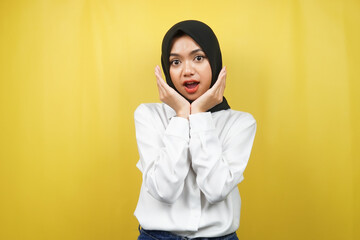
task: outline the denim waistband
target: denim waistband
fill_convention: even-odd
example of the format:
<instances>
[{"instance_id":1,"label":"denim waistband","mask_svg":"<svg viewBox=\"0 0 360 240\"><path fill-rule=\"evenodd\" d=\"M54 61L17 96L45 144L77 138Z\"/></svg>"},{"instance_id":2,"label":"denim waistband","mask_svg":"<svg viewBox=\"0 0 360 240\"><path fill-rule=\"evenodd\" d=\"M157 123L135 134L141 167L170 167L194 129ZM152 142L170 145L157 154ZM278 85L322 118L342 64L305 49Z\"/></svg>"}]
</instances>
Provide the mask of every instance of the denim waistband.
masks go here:
<instances>
[{"instance_id":1,"label":"denim waistband","mask_svg":"<svg viewBox=\"0 0 360 240\"><path fill-rule=\"evenodd\" d=\"M224 236L218 237L206 237L190 238L182 236L177 235L167 231L152 230L148 230L144 229L139 225L139 230L140 234L144 234L150 237L155 240L234 240L238 239L236 234L235 232Z\"/></svg>"}]
</instances>

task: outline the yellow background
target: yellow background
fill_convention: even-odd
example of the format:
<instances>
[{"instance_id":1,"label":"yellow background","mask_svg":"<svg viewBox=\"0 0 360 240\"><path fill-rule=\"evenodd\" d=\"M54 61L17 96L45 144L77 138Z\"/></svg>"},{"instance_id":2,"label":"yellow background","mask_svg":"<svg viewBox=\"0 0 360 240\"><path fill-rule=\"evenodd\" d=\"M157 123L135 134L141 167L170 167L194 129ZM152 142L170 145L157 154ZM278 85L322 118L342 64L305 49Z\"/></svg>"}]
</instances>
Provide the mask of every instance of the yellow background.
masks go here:
<instances>
[{"instance_id":1,"label":"yellow background","mask_svg":"<svg viewBox=\"0 0 360 240\"><path fill-rule=\"evenodd\" d=\"M0 239L9 240L136 239L138 222L133 215L142 178L135 166L138 157L132 113L141 102L158 102L154 73L155 64L160 64L160 46L163 35L176 22L187 19L197 19L205 22L213 28L221 44L224 65L228 68L226 96L233 109L249 112L257 119L258 129L252 154L243 182L239 186L243 200L239 238L251 240L360 239L360 96L360 2L355 0L321 0L175 1L46 0L40 1L23 1L1 0L0 6Z\"/></svg>"}]
</instances>

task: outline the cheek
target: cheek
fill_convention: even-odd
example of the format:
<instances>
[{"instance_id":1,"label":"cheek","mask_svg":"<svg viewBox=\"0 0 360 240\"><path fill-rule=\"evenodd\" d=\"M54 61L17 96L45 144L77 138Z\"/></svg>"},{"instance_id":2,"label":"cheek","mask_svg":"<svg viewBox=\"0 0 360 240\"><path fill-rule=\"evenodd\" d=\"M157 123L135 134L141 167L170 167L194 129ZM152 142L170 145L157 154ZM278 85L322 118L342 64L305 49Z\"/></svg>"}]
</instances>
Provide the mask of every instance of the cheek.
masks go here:
<instances>
[{"instance_id":1,"label":"cheek","mask_svg":"<svg viewBox=\"0 0 360 240\"><path fill-rule=\"evenodd\" d=\"M170 73L170 77L174 85L176 86L179 82L180 77L179 76L179 71L176 69L170 68L169 73Z\"/></svg>"},{"instance_id":2,"label":"cheek","mask_svg":"<svg viewBox=\"0 0 360 240\"><path fill-rule=\"evenodd\" d=\"M210 65L207 65L204 70L203 73L203 77L207 86L210 87L212 78L212 73Z\"/></svg>"}]
</instances>

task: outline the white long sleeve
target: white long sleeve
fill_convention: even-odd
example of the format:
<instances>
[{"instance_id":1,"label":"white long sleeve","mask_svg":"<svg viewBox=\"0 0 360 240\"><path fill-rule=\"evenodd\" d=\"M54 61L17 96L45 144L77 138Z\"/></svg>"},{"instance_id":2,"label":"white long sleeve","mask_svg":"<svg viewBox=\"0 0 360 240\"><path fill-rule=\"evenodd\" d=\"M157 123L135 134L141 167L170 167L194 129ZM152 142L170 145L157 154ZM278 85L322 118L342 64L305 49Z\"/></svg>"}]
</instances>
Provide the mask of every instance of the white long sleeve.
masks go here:
<instances>
[{"instance_id":1,"label":"white long sleeve","mask_svg":"<svg viewBox=\"0 0 360 240\"><path fill-rule=\"evenodd\" d=\"M136 110L134 115L135 119L136 135L140 158L141 168L143 175L143 180L149 193L155 198L166 203L173 203L179 196L182 192L184 184L184 180L189 170L188 148L189 140L189 123L187 119L179 117L172 117L164 131L156 128L159 123L167 123L168 119L162 119L160 115L153 111L157 109L148 108L146 105L142 104Z\"/></svg>"},{"instance_id":2,"label":"white long sleeve","mask_svg":"<svg viewBox=\"0 0 360 240\"><path fill-rule=\"evenodd\" d=\"M228 119L228 121L233 121L232 126L227 135L226 141L222 143L219 138L219 134L214 123L211 113L206 112L204 113L198 113L190 116L190 150L192 161L192 166L196 173L196 179L200 189L210 203L215 203L224 200L228 195L243 179L243 173L247 164L251 151L256 129L256 122L250 114L244 114L239 118Z\"/></svg>"},{"instance_id":3,"label":"white long sleeve","mask_svg":"<svg viewBox=\"0 0 360 240\"><path fill-rule=\"evenodd\" d=\"M198 113L189 116L189 120L177 117L175 111L165 104L160 103L141 104L135 112L135 119L136 135L140 159L136 165L144 175L137 206L134 214L143 228L148 229L169 231L188 238L221 236L232 233L238 229L240 222L241 199L237 186L243 179L243 174L249 159L254 139L256 128L256 122L251 114L230 109L211 113Z\"/></svg>"}]
</instances>

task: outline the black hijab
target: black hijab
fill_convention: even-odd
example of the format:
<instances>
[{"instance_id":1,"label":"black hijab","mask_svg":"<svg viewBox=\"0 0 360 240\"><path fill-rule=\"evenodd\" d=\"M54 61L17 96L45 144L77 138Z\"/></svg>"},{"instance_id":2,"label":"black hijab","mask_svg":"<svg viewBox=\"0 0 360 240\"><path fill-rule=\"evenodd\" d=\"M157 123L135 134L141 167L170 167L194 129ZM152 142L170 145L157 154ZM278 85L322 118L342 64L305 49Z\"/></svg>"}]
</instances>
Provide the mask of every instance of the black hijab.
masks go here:
<instances>
[{"instance_id":1,"label":"black hijab","mask_svg":"<svg viewBox=\"0 0 360 240\"><path fill-rule=\"evenodd\" d=\"M222 58L219 44L217 39L214 33L210 27L204 23L194 20L186 20L188 21L183 21L176 24L171 28L168 31L165 35L162 44L162 51L161 60L162 66L166 80L167 84L178 92L173 83L170 77L170 64L169 57L172 45L172 42L174 38L180 35L185 34L191 37L202 49L205 53L209 61L211 67L212 73L212 79L210 87L214 85L222 68ZM219 104L208 110L208 111L213 112L229 109L230 107L226 100L223 96L223 101ZM187 99L190 103L192 102Z\"/></svg>"}]
</instances>

